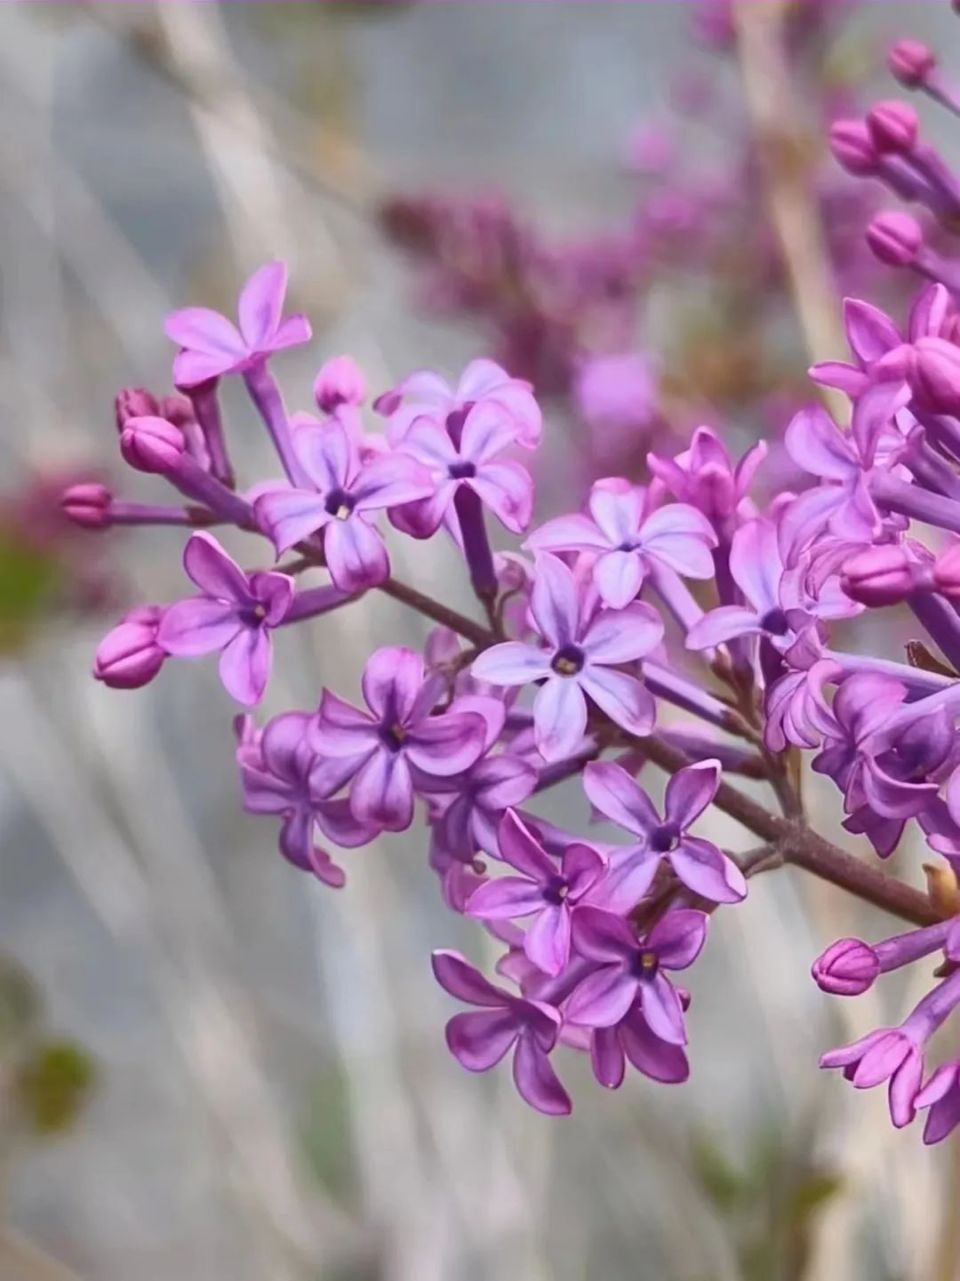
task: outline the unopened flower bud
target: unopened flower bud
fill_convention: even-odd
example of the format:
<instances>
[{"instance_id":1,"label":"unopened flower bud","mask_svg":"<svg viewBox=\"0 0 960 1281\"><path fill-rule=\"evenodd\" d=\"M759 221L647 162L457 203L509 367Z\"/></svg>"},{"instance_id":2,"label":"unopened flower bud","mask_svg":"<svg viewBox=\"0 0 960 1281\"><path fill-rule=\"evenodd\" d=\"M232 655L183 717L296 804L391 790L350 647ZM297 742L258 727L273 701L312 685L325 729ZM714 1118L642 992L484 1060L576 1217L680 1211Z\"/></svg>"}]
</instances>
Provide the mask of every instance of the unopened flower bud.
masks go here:
<instances>
[{"instance_id":1,"label":"unopened flower bud","mask_svg":"<svg viewBox=\"0 0 960 1281\"><path fill-rule=\"evenodd\" d=\"M916 40L906 39L895 42L888 53L888 66L894 77L906 88L916 88L922 85L936 65L936 59L930 48Z\"/></svg>"},{"instance_id":2,"label":"unopened flower bud","mask_svg":"<svg viewBox=\"0 0 960 1281\"><path fill-rule=\"evenodd\" d=\"M904 267L911 265L915 260L923 242L923 232L917 220L908 214L897 211L886 211L877 215L867 227L866 240L874 255L881 261L891 266Z\"/></svg>"},{"instance_id":3,"label":"unopened flower bud","mask_svg":"<svg viewBox=\"0 0 960 1281\"><path fill-rule=\"evenodd\" d=\"M851 599L872 607L896 604L906 598L916 586L920 568L902 546L880 544L854 556L845 564L841 577L841 588Z\"/></svg>"},{"instance_id":4,"label":"unopened flower bud","mask_svg":"<svg viewBox=\"0 0 960 1281\"><path fill-rule=\"evenodd\" d=\"M162 418L150 416L128 418L121 434L121 452L126 462L138 471L163 475L177 466L185 450L185 441L181 430Z\"/></svg>"},{"instance_id":5,"label":"unopened flower bud","mask_svg":"<svg viewBox=\"0 0 960 1281\"><path fill-rule=\"evenodd\" d=\"M68 487L63 493L61 499L61 507L65 515L76 524L89 529L102 529L109 525L109 511L113 497L107 487L97 483L82 483Z\"/></svg>"},{"instance_id":6,"label":"unopened flower bud","mask_svg":"<svg viewBox=\"0 0 960 1281\"><path fill-rule=\"evenodd\" d=\"M162 418L179 428L183 428L193 425L196 421L193 406L188 398L178 393L174 393L163 397L159 402L158 407L153 414Z\"/></svg>"},{"instance_id":7,"label":"unopened flower bud","mask_svg":"<svg viewBox=\"0 0 960 1281\"><path fill-rule=\"evenodd\" d=\"M811 973L818 986L827 993L846 996L858 996L869 990L880 973L880 960L875 950L862 940L846 938L837 941L825 950L812 966Z\"/></svg>"},{"instance_id":8,"label":"unopened flower bud","mask_svg":"<svg viewBox=\"0 0 960 1281\"><path fill-rule=\"evenodd\" d=\"M914 392L923 407L935 413L954 414L960 413L960 347L939 337L923 337L915 345L916 354L913 387Z\"/></svg>"},{"instance_id":9,"label":"unopened flower bud","mask_svg":"<svg viewBox=\"0 0 960 1281\"><path fill-rule=\"evenodd\" d=\"M120 390L117 394L114 402L117 431L122 432L128 419L136 417L155 416L159 413L157 399L146 389L134 387L127 387Z\"/></svg>"},{"instance_id":10,"label":"unopened flower bud","mask_svg":"<svg viewBox=\"0 0 960 1281\"><path fill-rule=\"evenodd\" d=\"M342 405L361 405L366 398L367 390L365 380L361 371L350 356L338 356L327 361L321 368L314 382L314 396L320 410L326 414L331 414Z\"/></svg>"},{"instance_id":11,"label":"unopened flower bud","mask_svg":"<svg viewBox=\"0 0 960 1281\"><path fill-rule=\"evenodd\" d=\"M955 599L960 598L960 541L952 545L938 555L934 563L932 574L934 584L937 590L944 595Z\"/></svg>"},{"instance_id":12,"label":"unopened flower bud","mask_svg":"<svg viewBox=\"0 0 960 1281\"><path fill-rule=\"evenodd\" d=\"M867 125L871 140L879 153L900 153L909 152L916 144L919 128L917 112L909 104L895 100L877 103L867 114Z\"/></svg>"},{"instance_id":13,"label":"unopened flower bud","mask_svg":"<svg viewBox=\"0 0 960 1281\"><path fill-rule=\"evenodd\" d=\"M874 173L877 166L877 152L866 125L860 120L839 120L832 125L830 131L830 147L835 158L841 166L851 174L866 175Z\"/></svg>"},{"instance_id":14,"label":"unopened flower bud","mask_svg":"<svg viewBox=\"0 0 960 1281\"><path fill-rule=\"evenodd\" d=\"M93 673L96 679L113 688L131 689L144 686L157 675L166 657L166 652L156 643L157 632L164 613L163 606L150 605L133 610L103 638L96 652Z\"/></svg>"}]
</instances>

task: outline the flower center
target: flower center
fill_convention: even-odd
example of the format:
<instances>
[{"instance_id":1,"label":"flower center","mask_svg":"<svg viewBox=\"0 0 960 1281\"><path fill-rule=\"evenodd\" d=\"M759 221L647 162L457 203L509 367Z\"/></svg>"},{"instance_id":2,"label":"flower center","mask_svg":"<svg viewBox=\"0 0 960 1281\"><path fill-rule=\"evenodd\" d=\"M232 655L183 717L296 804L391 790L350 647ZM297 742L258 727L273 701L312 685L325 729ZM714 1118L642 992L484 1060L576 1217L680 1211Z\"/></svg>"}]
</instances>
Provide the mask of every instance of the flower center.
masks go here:
<instances>
[{"instance_id":1,"label":"flower center","mask_svg":"<svg viewBox=\"0 0 960 1281\"><path fill-rule=\"evenodd\" d=\"M656 828L650 836L650 849L658 853L666 853L677 847L680 833L676 825L672 823L665 823Z\"/></svg>"},{"instance_id":2,"label":"flower center","mask_svg":"<svg viewBox=\"0 0 960 1281\"><path fill-rule=\"evenodd\" d=\"M564 902L569 892L569 885L564 878L556 876L542 890L544 901L553 906L559 906Z\"/></svg>"},{"instance_id":3,"label":"flower center","mask_svg":"<svg viewBox=\"0 0 960 1281\"><path fill-rule=\"evenodd\" d=\"M761 619L761 625L765 631L778 636L784 636L791 630L790 625L783 610L779 608L773 608Z\"/></svg>"},{"instance_id":4,"label":"flower center","mask_svg":"<svg viewBox=\"0 0 960 1281\"><path fill-rule=\"evenodd\" d=\"M448 466L448 474L450 478L456 480L473 478L476 474L476 466L471 460L460 460Z\"/></svg>"},{"instance_id":5,"label":"flower center","mask_svg":"<svg viewBox=\"0 0 960 1281\"><path fill-rule=\"evenodd\" d=\"M557 650L551 662L551 668L557 674L564 676L574 676L583 669L585 656L583 652L577 645L567 644Z\"/></svg>"},{"instance_id":6,"label":"flower center","mask_svg":"<svg viewBox=\"0 0 960 1281\"><path fill-rule=\"evenodd\" d=\"M337 488L329 492L325 501L325 508L328 514L341 521L347 520L354 509L356 500L353 496L343 489Z\"/></svg>"},{"instance_id":7,"label":"flower center","mask_svg":"<svg viewBox=\"0 0 960 1281\"><path fill-rule=\"evenodd\" d=\"M636 952L633 966L635 976L642 980L652 979L657 973L659 966L657 954L649 949Z\"/></svg>"},{"instance_id":8,"label":"flower center","mask_svg":"<svg viewBox=\"0 0 960 1281\"><path fill-rule=\"evenodd\" d=\"M382 725L379 730L379 736L382 743L390 752L400 752L406 737L406 729L398 723L391 725Z\"/></svg>"}]
</instances>

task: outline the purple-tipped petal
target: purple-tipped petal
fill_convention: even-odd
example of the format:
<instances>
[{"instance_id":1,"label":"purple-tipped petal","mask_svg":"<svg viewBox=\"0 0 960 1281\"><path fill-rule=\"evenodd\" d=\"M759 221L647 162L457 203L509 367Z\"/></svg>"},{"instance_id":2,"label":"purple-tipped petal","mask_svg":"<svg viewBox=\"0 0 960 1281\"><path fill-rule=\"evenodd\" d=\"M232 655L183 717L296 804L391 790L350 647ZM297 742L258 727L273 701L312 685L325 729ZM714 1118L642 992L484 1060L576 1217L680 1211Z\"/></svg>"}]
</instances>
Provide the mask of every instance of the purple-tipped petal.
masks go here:
<instances>
[{"instance_id":1,"label":"purple-tipped petal","mask_svg":"<svg viewBox=\"0 0 960 1281\"><path fill-rule=\"evenodd\" d=\"M660 825L660 818L646 793L640 786L622 767L611 762L590 762L584 770L583 783L586 794L593 806L611 820L634 834L647 837Z\"/></svg>"},{"instance_id":2,"label":"purple-tipped petal","mask_svg":"<svg viewBox=\"0 0 960 1281\"><path fill-rule=\"evenodd\" d=\"M547 853L528 827L513 810L508 810L501 821L498 831L498 843L501 856L507 863L538 884L548 884L557 874L557 864Z\"/></svg>"}]
</instances>

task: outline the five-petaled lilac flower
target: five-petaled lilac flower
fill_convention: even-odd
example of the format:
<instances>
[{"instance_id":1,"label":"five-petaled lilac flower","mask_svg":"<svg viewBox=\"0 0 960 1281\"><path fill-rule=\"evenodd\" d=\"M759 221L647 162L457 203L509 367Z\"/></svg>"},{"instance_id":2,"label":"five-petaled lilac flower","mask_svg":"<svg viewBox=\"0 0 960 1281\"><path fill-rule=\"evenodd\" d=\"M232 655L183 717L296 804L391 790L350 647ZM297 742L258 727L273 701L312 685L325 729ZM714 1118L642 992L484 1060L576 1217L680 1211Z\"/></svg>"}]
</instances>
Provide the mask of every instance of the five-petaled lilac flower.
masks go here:
<instances>
[{"instance_id":1,"label":"five-petaled lilac flower","mask_svg":"<svg viewBox=\"0 0 960 1281\"><path fill-rule=\"evenodd\" d=\"M416 537L430 537L447 516L460 487L471 489L511 532L520 533L530 522L533 504L533 481L525 466L513 460L497 460L503 451L516 443L516 425L496 402L481 401L471 407L454 431L437 419L425 416L415 420L399 442L398 450L416 460L431 476L433 491L430 496L407 506L394 509L390 517L396 526Z\"/></svg>"},{"instance_id":2,"label":"five-petaled lilac flower","mask_svg":"<svg viewBox=\"0 0 960 1281\"><path fill-rule=\"evenodd\" d=\"M167 317L165 328L168 337L182 349L174 360L174 381L178 387L191 388L227 373L244 372L273 352L310 341L311 329L308 320L299 314L283 318L282 311L287 285L287 266L281 262L271 262L258 269L247 281L239 297L238 311L239 329L223 315L208 308L190 307L176 311Z\"/></svg>"},{"instance_id":3,"label":"five-petaled lilac flower","mask_svg":"<svg viewBox=\"0 0 960 1281\"><path fill-rule=\"evenodd\" d=\"M650 733L655 717L655 702L641 681L614 666L641 659L661 642L664 627L654 608L639 602L619 611L597 609L586 599L571 570L555 556L545 553L538 556L529 610L544 645L539 647L519 642L509 642L489 648L474 661L471 671L475 678L500 686L515 686L543 680L534 702L534 726L537 748L547 761L570 755L582 740L587 724L586 696L627 732L640 736Z\"/></svg>"},{"instance_id":4,"label":"five-petaled lilac flower","mask_svg":"<svg viewBox=\"0 0 960 1281\"><path fill-rule=\"evenodd\" d=\"M766 457L767 447L764 441L757 442L735 465L722 441L709 428L701 427L694 432L689 449L671 458L662 458L652 453L648 455L648 464L652 473L673 497L696 508L712 523L717 532L729 536L733 531L733 523L742 506L749 503L747 493L757 469Z\"/></svg>"},{"instance_id":5,"label":"five-petaled lilac flower","mask_svg":"<svg viewBox=\"0 0 960 1281\"><path fill-rule=\"evenodd\" d=\"M650 491L615 476L595 482L588 501L589 514L578 513L551 519L533 533L524 546L537 551L581 551L596 554L592 577L603 601L612 608L622 608L637 596L649 567L660 565L689 578L712 578L715 569L711 552L717 541L711 525L701 513L688 504L674 503L650 510Z\"/></svg>"},{"instance_id":6,"label":"five-petaled lilac flower","mask_svg":"<svg viewBox=\"0 0 960 1281\"><path fill-rule=\"evenodd\" d=\"M711 758L680 770L670 778L666 789L664 818L660 817L646 792L621 766L611 762L591 762L584 771L584 789L594 807L618 825L640 837L640 841L617 852L610 858L610 870L597 903L614 911L629 911L637 905L649 888L662 859L668 862L679 880L691 891L717 903L740 902L747 894L743 872L717 846L706 840L689 835L688 829L713 800L720 782L720 762Z\"/></svg>"},{"instance_id":7,"label":"five-petaled lilac flower","mask_svg":"<svg viewBox=\"0 0 960 1281\"><path fill-rule=\"evenodd\" d=\"M209 532L195 532L187 542L183 558L184 570L202 594L176 603L167 608L158 628L157 643L169 654L180 657L197 657L221 650L219 673L225 688L239 702L250 706L260 701L268 682L272 660L270 630L282 622L294 597L294 581L287 575L276 572L244 573Z\"/></svg>"},{"instance_id":8,"label":"five-petaled lilac flower","mask_svg":"<svg viewBox=\"0 0 960 1281\"><path fill-rule=\"evenodd\" d=\"M293 452L315 489L279 488L261 495L254 504L258 521L280 553L321 529L326 562L336 587L348 592L360 591L384 581L390 574L390 562L384 542L372 520L374 512L426 496L433 489L428 473L409 457L389 453L361 461L357 437L336 415L322 423L310 421L294 427Z\"/></svg>"},{"instance_id":9,"label":"five-petaled lilac flower","mask_svg":"<svg viewBox=\"0 0 960 1281\"><path fill-rule=\"evenodd\" d=\"M483 402L495 406L512 425L516 443L531 450L539 444L542 428L542 415L529 382L511 377L500 365L488 359L477 359L467 365L456 387L452 388L440 375L428 370L418 371L410 375L394 388L378 397L373 407L388 419L387 434L392 444L399 443L415 420L423 415L454 427L475 404Z\"/></svg>"},{"instance_id":10,"label":"five-petaled lilac flower","mask_svg":"<svg viewBox=\"0 0 960 1281\"><path fill-rule=\"evenodd\" d=\"M411 825L414 808L414 784L411 767L429 776L450 776L467 770L484 750L487 728L483 715L469 711L430 715L443 689L442 682L425 678L422 655L405 648L387 647L377 650L367 662L362 679L362 692L370 712L355 708L327 690L323 692L318 718L312 730L314 747L321 756L343 758L345 776L352 780L349 797L351 811L356 820L390 830L403 830Z\"/></svg>"},{"instance_id":11,"label":"five-petaled lilac flower","mask_svg":"<svg viewBox=\"0 0 960 1281\"><path fill-rule=\"evenodd\" d=\"M639 938L624 918L599 908L583 905L576 911L573 921L573 946L579 955L598 964L598 968L581 982L566 1004L565 1015L572 1024L590 1027L612 1027L620 1022L637 1001L653 1034L673 1045L685 1045L687 1039L681 998L664 971L683 970L693 963L703 946L706 935L707 916L702 912L679 908L666 913L643 938Z\"/></svg>"},{"instance_id":12,"label":"five-petaled lilac flower","mask_svg":"<svg viewBox=\"0 0 960 1281\"><path fill-rule=\"evenodd\" d=\"M342 762L319 758L311 745L309 731L312 718L303 712L290 712L273 718L258 737L242 739L237 750L245 810L257 814L277 814L283 819L278 845L283 856L295 866L314 875L328 885L338 888L346 882L343 870L314 841L314 828L341 847L350 848L368 843L377 833L376 827L360 823L352 816L347 799L329 799L341 782Z\"/></svg>"},{"instance_id":13,"label":"five-petaled lilac flower","mask_svg":"<svg viewBox=\"0 0 960 1281\"><path fill-rule=\"evenodd\" d=\"M477 1011L455 1015L446 1025L446 1038L449 1049L463 1067L474 1072L487 1071L501 1061L514 1045L513 1078L520 1096L535 1109L549 1115L564 1115L570 1113L572 1105L549 1060L549 1054L556 1044L561 1022L559 1014L550 1005L520 997L492 984L461 955L452 951L438 950L433 953L432 964L435 977L445 991L464 1003L478 1007Z\"/></svg>"},{"instance_id":14,"label":"five-petaled lilac flower","mask_svg":"<svg viewBox=\"0 0 960 1281\"><path fill-rule=\"evenodd\" d=\"M467 915L493 921L534 917L524 936L523 945L527 957L547 975L558 976L570 960L572 909L595 887L605 872L605 860L599 852L585 843L571 844L564 852L559 864L546 851L513 810L507 810L499 828L499 847L501 858L522 874L489 880L473 893L467 905Z\"/></svg>"}]
</instances>

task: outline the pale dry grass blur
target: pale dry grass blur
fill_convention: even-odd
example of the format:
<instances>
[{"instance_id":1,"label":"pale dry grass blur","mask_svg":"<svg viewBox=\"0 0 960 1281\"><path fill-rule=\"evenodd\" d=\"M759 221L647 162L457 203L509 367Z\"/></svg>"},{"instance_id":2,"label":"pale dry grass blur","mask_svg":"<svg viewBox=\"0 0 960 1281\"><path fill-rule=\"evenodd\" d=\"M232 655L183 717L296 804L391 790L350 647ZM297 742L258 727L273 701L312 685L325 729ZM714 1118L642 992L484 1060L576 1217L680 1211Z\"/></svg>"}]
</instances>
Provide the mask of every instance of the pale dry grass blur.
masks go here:
<instances>
[{"instance_id":1,"label":"pale dry grass blur","mask_svg":"<svg viewBox=\"0 0 960 1281\"><path fill-rule=\"evenodd\" d=\"M574 1118L551 1123L522 1107L505 1078L469 1078L446 1055L441 1032L448 1010L428 971L431 946L460 946L479 958L482 941L441 907L417 833L350 856L348 889L333 895L280 863L271 826L242 816L231 760L230 708L210 664L183 664L137 695L112 694L87 678L97 623L49 628L23 657L0 670L0 906L2 945L43 983L55 1024L82 1039L99 1064L97 1093L74 1134L10 1160L4 1191L0 1281L82 1276L102 1281L471 1281L626 1278L648 1281L956 1281L956 1147L932 1154L887 1125L883 1098L849 1092L814 1069L820 1049L894 1016L907 991L829 1007L806 976L811 957L838 933L883 931L886 923L789 874L763 876L743 909L721 912L694 982L693 1082L677 1091L636 1080L606 1097L573 1065ZM291 402L304 406L321 356L352 350L377 387L422 364L453 371L476 351L476 337L411 316L408 272L373 232L366 204L391 182L492 182L521 196L561 226L603 216L622 195L615 169L621 137L658 95L685 36L682 3L381 6L354 15L320 4L4 4L0 10L0 251L4 484L14 484L28 462L116 463L110 397L125 382L164 387L170 354L160 324L170 305L200 300L229 310L238 282L261 260L289 258L295 299L316 321L312 348L278 366ZM423 626L379 600L283 638L268 710L312 705L323 682L350 696L366 651L374 644L423 637ZM132 599L168 599L180 590L178 535L118 539L115 552ZM836 1179L839 1189L809 1221L808 1262L790 1265L793 1238L765 1263L766 1213L790 1239L790 1205ZM450 554L397 546L403 574L470 608ZM230 442L243 477L271 474L267 443L236 397ZM910 1L882 6L886 25L915 31L947 16ZM836 822L834 797L815 793L811 808L826 827ZM556 425L549 476L564 477L564 432ZM737 849L749 843L723 819L713 837ZM586 817L573 792L556 803L579 821ZM729 1165L746 1177L733 1192Z\"/></svg>"}]
</instances>

